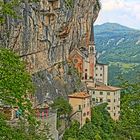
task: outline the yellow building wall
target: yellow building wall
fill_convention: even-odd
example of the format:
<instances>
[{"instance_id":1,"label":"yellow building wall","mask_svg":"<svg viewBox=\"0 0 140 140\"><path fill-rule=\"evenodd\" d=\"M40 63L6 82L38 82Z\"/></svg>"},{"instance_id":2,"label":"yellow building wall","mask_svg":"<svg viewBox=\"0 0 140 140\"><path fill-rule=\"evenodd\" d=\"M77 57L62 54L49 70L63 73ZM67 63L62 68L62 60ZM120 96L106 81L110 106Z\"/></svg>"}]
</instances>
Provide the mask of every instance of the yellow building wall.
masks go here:
<instances>
[{"instance_id":1,"label":"yellow building wall","mask_svg":"<svg viewBox=\"0 0 140 140\"><path fill-rule=\"evenodd\" d=\"M86 99L78 98L69 98L69 102L71 105L73 109L72 114L79 110L79 104L81 107L81 112L79 112L72 116L74 117L71 118L78 120L76 121L80 122L80 125L83 126L85 124L86 120L87 117L90 121L91 119L91 111L90 98L84 98Z\"/></svg>"},{"instance_id":2,"label":"yellow building wall","mask_svg":"<svg viewBox=\"0 0 140 140\"><path fill-rule=\"evenodd\" d=\"M120 90L116 91L94 91L94 89L92 90L90 90L89 93L92 97L92 103L94 107L97 103L98 104L107 102L108 103L107 108L108 112L109 112L112 119L115 120L119 120L120 112ZM99 93L102 92L102 95ZM107 94L110 93L110 95ZM110 102L108 101L109 99L110 101ZM102 98L102 103L101 101ZM110 106L110 110L109 108Z\"/></svg>"}]
</instances>

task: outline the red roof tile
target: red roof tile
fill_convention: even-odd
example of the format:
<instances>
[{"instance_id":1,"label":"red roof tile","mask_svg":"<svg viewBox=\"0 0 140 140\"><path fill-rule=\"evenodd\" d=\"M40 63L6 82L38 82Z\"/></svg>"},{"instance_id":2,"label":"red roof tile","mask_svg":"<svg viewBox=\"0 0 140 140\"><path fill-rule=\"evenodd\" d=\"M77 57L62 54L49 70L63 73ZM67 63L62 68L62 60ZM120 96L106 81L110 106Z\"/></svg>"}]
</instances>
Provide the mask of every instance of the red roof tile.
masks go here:
<instances>
[{"instance_id":1,"label":"red roof tile","mask_svg":"<svg viewBox=\"0 0 140 140\"><path fill-rule=\"evenodd\" d=\"M87 93L83 92L77 92L75 93L74 93L70 95L67 96L70 98L87 98L91 96Z\"/></svg>"},{"instance_id":2,"label":"red roof tile","mask_svg":"<svg viewBox=\"0 0 140 140\"><path fill-rule=\"evenodd\" d=\"M110 91L116 91L121 89L122 88L112 86L100 85L97 86L93 89L97 90Z\"/></svg>"}]
</instances>

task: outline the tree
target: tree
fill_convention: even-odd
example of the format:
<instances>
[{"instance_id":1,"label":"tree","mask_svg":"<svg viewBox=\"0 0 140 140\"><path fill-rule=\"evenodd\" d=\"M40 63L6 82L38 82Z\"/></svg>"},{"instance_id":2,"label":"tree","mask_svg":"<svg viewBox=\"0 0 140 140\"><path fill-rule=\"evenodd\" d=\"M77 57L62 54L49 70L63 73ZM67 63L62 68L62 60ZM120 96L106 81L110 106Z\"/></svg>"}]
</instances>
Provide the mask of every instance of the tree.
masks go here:
<instances>
[{"instance_id":1,"label":"tree","mask_svg":"<svg viewBox=\"0 0 140 140\"><path fill-rule=\"evenodd\" d=\"M13 18L17 17L17 13L15 9L14 8L14 7L19 5L21 2L21 0L12 0L8 2L7 2L3 0L1 1L0 2L1 7L0 10L0 23L4 23L7 15L8 16L9 16Z\"/></svg>"},{"instance_id":2,"label":"tree","mask_svg":"<svg viewBox=\"0 0 140 140\"><path fill-rule=\"evenodd\" d=\"M55 99L53 105L52 103L52 108L57 110L58 116L59 118L61 115L65 115L66 116L70 114L72 110L72 108L68 101L66 100L62 97L57 97L59 98Z\"/></svg>"},{"instance_id":3,"label":"tree","mask_svg":"<svg viewBox=\"0 0 140 140\"><path fill-rule=\"evenodd\" d=\"M48 139L48 130L44 130L49 128L45 127L43 130L39 131L40 127L40 126L36 119L35 118L34 113L31 102L29 96L33 94L33 86L32 82L31 77L26 71L25 63L14 53L9 50L0 48L0 98L2 101L2 107L6 105L10 106L11 108L13 107L17 107L21 110L20 115L22 115L21 119L19 119L19 124L17 121L16 126L17 127L13 127L7 123L6 118L0 111L0 127L1 125L0 132L0 139L3 140L11 140L9 139L15 140L17 139L22 140L26 140L24 139L31 140L35 140L39 139L44 140Z\"/></svg>"},{"instance_id":4,"label":"tree","mask_svg":"<svg viewBox=\"0 0 140 140\"><path fill-rule=\"evenodd\" d=\"M123 135L125 137L129 139L136 139L136 140L140 138L140 112L139 114L140 108L140 83L131 83L131 85L128 81L122 80L123 81L122 86L123 90L121 98L121 116L120 120L119 125L121 128L121 132Z\"/></svg>"},{"instance_id":5,"label":"tree","mask_svg":"<svg viewBox=\"0 0 140 140\"><path fill-rule=\"evenodd\" d=\"M25 113L25 109L28 114L31 110L32 105L29 98L28 99L29 95L33 94L33 86L32 82L31 77L26 71L25 64L24 62L20 60L19 56L18 56L14 53L6 49L0 49L0 99L2 99L3 104L11 105L12 106L18 107L23 111L21 112Z\"/></svg>"},{"instance_id":6,"label":"tree","mask_svg":"<svg viewBox=\"0 0 140 140\"><path fill-rule=\"evenodd\" d=\"M6 18L6 16L8 16L14 18L18 18L21 16L19 15L18 14L18 13L16 9L16 7L17 7L22 3L24 3L28 1L17 0L13 0L7 1L3 0L1 1L0 2L0 7L1 5L0 10L0 24L5 22ZM28 2L36 2L39 0L31 0Z\"/></svg>"},{"instance_id":7,"label":"tree","mask_svg":"<svg viewBox=\"0 0 140 140\"><path fill-rule=\"evenodd\" d=\"M67 140L69 139L67 138L75 138L77 140L101 140L99 139L106 140L111 140L111 138L116 134L112 134L114 133L115 125L115 123L111 118L107 110L106 109L107 104L101 104L103 105L99 105L93 108L92 109L92 118L91 122L87 122L80 130L78 126L77 128L79 129L75 129L74 130L75 126L71 125L69 129L67 129L64 135L64 139Z\"/></svg>"},{"instance_id":8,"label":"tree","mask_svg":"<svg viewBox=\"0 0 140 140\"><path fill-rule=\"evenodd\" d=\"M66 129L66 130L63 136L63 140L71 140L69 139L77 140L79 128L80 128L80 123L76 121L72 121L72 122L69 129Z\"/></svg>"}]
</instances>

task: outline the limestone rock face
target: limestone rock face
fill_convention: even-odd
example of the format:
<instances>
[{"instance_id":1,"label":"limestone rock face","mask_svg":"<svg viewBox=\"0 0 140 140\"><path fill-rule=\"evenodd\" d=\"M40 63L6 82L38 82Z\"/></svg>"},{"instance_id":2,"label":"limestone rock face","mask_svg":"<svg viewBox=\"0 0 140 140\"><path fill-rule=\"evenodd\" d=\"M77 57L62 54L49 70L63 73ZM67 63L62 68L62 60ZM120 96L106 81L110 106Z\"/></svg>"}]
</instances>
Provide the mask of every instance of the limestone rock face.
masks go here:
<instances>
[{"instance_id":1,"label":"limestone rock face","mask_svg":"<svg viewBox=\"0 0 140 140\"><path fill-rule=\"evenodd\" d=\"M98 15L99 9L99 4L98 0L40 0L40 2L35 3L31 3L27 2L23 3L16 9L20 19L12 19L11 17L7 17L6 25L0 27L0 44L5 47L9 48L16 52L20 55L22 59L26 61L28 71L33 75L33 79L37 86L37 94L53 94L57 95L61 94L64 95L68 94L74 90L79 90L75 83L79 80L76 79L79 77L74 74L68 75L68 71L71 66L67 63L67 59L71 51L76 47L87 47L89 39L92 20L95 21ZM39 75L42 75L43 78L40 78Z\"/></svg>"}]
</instances>

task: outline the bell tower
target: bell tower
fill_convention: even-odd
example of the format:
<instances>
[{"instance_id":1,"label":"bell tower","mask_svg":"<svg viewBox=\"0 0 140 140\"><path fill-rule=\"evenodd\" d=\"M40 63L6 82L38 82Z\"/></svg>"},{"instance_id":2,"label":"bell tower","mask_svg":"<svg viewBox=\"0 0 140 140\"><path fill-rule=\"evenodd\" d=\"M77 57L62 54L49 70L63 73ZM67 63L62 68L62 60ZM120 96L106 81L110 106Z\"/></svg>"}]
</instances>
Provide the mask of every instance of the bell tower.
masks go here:
<instances>
[{"instance_id":1,"label":"bell tower","mask_svg":"<svg viewBox=\"0 0 140 140\"><path fill-rule=\"evenodd\" d=\"M95 61L96 58L95 53L96 55L95 49L94 34L94 27L93 22L92 20L91 26L90 37L88 49L89 57L88 55L89 59L89 79L94 80L95 76L94 73L95 75L95 65L96 59Z\"/></svg>"}]
</instances>

